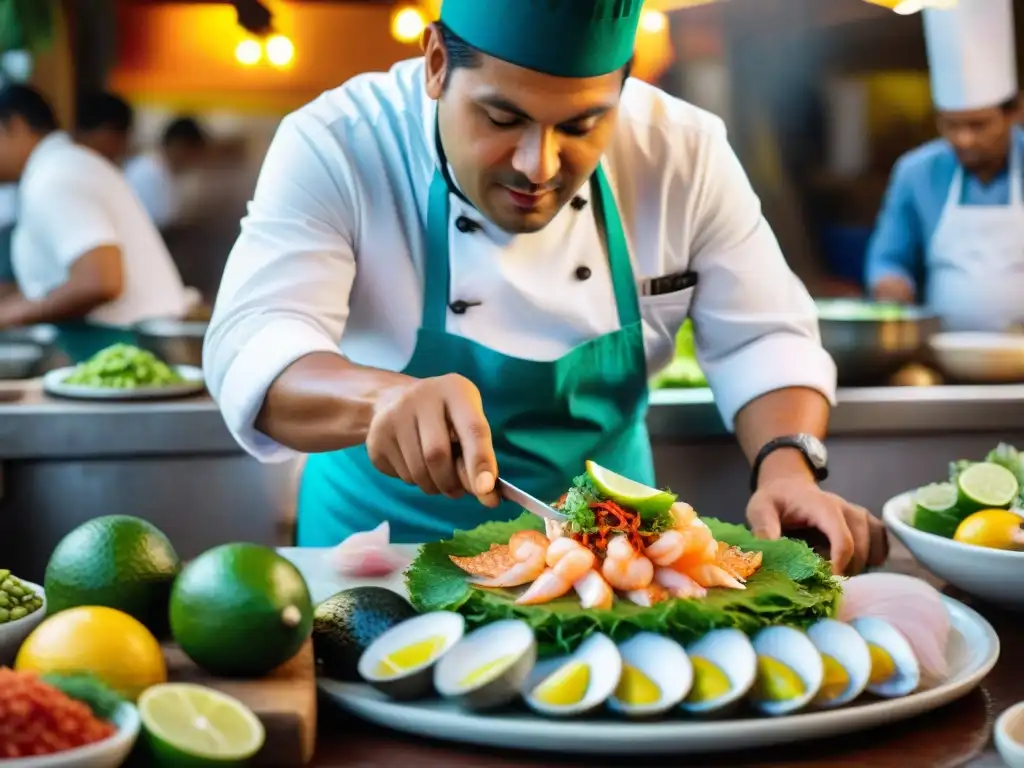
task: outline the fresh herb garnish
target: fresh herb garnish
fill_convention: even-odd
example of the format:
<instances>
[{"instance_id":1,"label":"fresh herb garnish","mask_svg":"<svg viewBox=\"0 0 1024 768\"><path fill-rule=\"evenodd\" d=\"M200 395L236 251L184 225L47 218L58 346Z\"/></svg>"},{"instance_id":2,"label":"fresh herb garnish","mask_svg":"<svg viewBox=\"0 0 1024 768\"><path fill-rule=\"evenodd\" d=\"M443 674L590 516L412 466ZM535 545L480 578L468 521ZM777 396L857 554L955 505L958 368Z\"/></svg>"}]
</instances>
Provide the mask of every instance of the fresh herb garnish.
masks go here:
<instances>
[{"instance_id":1,"label":"fresh herb garnish","mask_svg":"<svg viewBox=\"0 0 1024 768\"><path fill-rule=\"evenodd\" d=\"M596 517L590 504L608 500L597 489L585 473L575 478L559 509L567 518L572 533L595 533L598 529ZM671 530L675 524L675 519L670 509L659 513L641 515L640 533L653 534Z\"/></svg>"},{"instance_id":2,"label":"fresh herb garnish","mask_svg":"<svg viewBox=\"0 0 1024 768\"><path fill-rule=\"evenodd\" d=\"M574 478L573 483L559 509L567 518L570 527L574 533L584 533L596 531L596 520L594 511L589 507L591 503L603 500L598 492L586 475L582 475Z\"/></svg>"}]
</instances>

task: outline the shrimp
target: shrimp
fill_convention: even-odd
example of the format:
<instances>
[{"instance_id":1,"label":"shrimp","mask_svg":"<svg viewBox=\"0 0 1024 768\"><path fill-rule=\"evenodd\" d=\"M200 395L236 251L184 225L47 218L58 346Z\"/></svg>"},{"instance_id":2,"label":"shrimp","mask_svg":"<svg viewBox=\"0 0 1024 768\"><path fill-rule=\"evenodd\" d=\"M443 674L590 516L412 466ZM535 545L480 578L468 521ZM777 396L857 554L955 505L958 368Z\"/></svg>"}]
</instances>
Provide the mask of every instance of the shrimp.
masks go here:
<instances>
[{"instance_id":1,"label":"shrimp","mask_svg":"<svg viewBox=\"0 0 1024 768\"><path fill-rule=\"evenodd\" d=\"M672 568L660 567L655 570L655 582L660 586L666 589L674 597L679 599L702 598L707 594L705 587L699 584L689 576Z\"/></svg>"},{"instance_id":2,"label":"shrimp","mask_svg":"<svg viewBox=\"0 0 1024 768\"><path fill-rule=\"evenodd\" d=\"M596 558L594 553L571 538L561 537L552 542L547 548L545 561L548 567L536 579L527 590L516 602L522 605L529 605L548 602L564 595L572 589L575 584L593 570Z\"/></svg>"},{"instance_id":3,"label":"shrimp","mask_svg":"<svg viewBox=\"0 0 1024 768\"><path fill-rule=\"evenodd\" d=\"M642 607L651 607L670 598L669 592L664 587L657 583L653 583L645 588L636 590L632 590L626 593L626 597L633 603ZM657 569L655 575L657 578Z\"/></svg>"},{"instance_id":4,"label":"shrimp","mask_svg":"<svg viewBox=\"0 0 1024 768\"><path fill-rule=\"evenodd\" d=\"M653 582L654 565L648 558L636 552L626 536L616 536L609 543L607 549L607 555L602 568L602 573L607 582L613 587L626 592L645 588Z\"/></svg>"},{"instance_id":5,"label":"shrimp","mask_svg":"<svg viewBox=\"0 0 1024 768\"><path fill-rule=\"evenodd\" d=\"M657 566L669 566L676 561L683 555L686 545L686 538L679 530L669 530L659 535L656 541L645 548L645 555Z\"/></svg>"},{"instance_id":6,"label":"shrimp","mask_svg":"<svg viewBox=\"0 0 1024 768\"><path fill-rule=\"evenodd\" d=\"M686 576L705 588L716 587L724 587L741 590L745 589L743 583L729 574L726 570L713 563L705 563L681 569L673 565L673 569Z\"/></svg>"},{"instance_id":7,"label":"shrimp","mask_svg":"<svg viewBox=\"0 0 1024 768\"><path fill-rule=\"evenodd\" d=\"M698 519L695 511L692 506L684 502L677 502L672 505L671 510L675 523L676 530L684 530L693 522Z\"/></svg>"},{"instance_id":8,"label":"shrimp","mask_svg":"<svg viewBox=\"0 0 1024 768\"><path fill-rule=\"evenodd\" d=\"M473 583L483 587L504 588L519 586L536 580L544 571L549 541L544 535L536 531L518 531L509 539L509 551L516 564L498 576L490 579L477 580Z\"/></svg>"},{"instance_id":9,"label":"shrimp","mask_svg":"<svg viewBox=\"0 0 1024 768\"><path fill-rule=\"evenodd\" d=\"M573 586L580 599L582 609L592 609L606 610L612 607L614 599L614 592L608 583L597 570L591 569L584 577L576 582Z\"/></svg>"}]
</instances>

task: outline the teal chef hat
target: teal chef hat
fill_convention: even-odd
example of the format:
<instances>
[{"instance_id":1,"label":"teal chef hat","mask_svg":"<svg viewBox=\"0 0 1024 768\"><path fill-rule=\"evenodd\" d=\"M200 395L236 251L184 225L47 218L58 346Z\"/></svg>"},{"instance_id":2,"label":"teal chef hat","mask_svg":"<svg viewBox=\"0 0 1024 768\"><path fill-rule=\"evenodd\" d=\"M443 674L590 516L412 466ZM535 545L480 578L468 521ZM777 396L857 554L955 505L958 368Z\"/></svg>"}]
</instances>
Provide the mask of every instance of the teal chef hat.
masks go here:
<instances>
[{"instance_id":1,"label":"teal chef hat","mask_svg":"<svg viewBox=\"0 0 1024 768\"><path fill-rule=\"evenodd\" d=\"M444 0L439 18L450 30L475 48L496 58L533 70L561 77L593 77L608 74L625 66L632 56L643 0Z\"/></svg>"}]
</instances>

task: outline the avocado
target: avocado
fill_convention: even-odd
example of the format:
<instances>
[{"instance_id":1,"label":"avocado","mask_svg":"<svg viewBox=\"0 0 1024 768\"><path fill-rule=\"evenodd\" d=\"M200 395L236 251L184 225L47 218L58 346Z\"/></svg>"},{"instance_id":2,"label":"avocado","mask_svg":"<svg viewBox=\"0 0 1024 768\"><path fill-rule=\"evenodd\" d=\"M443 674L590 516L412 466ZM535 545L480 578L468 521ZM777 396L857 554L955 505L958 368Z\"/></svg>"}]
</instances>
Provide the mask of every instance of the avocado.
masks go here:
<instances>
[{"instance_id":1,"label":"avocado","mask_svg":"<svg viewBox=\"0 0 1024 768\"><path fill-rule=\"evenodd\" d=\"M313 636L314 651L322 674L329 678L346 681L359 681L357 666L363 651L379 637L394 626L418 615L416 611L408 601L393 591L385 588L368 586L343 590L319 604L314 611Z\"/></svg>"}]
</instances>

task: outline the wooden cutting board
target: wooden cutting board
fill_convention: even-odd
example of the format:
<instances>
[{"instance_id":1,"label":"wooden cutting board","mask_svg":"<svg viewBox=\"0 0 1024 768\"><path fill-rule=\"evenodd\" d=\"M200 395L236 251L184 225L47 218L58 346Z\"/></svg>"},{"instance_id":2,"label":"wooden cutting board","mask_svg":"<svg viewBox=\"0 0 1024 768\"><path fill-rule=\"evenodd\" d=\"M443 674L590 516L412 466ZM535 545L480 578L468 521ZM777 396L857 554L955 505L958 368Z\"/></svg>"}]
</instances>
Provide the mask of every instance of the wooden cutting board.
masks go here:
<instances>
[{"instance_id":1,"label":"wooden cutting board","mask_svg":"<svg viewBox=\"0 0 1024 768\"><path fill-rule=\"evenodd\" d=\"M312 643L309 639L297 656L265 678L256 680L231 680L213 677L199 668L175 645L164 645L169 681L200 684L218 690L243 702L260 718L266 730L265 746L251 764L255 766L298 766L307 764L312 758L315 749L317 721L317 699L315 669Z\"/></svg>"}]
</instances>

